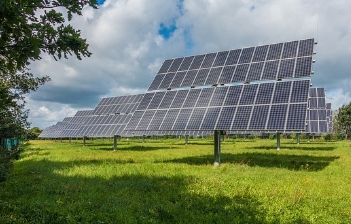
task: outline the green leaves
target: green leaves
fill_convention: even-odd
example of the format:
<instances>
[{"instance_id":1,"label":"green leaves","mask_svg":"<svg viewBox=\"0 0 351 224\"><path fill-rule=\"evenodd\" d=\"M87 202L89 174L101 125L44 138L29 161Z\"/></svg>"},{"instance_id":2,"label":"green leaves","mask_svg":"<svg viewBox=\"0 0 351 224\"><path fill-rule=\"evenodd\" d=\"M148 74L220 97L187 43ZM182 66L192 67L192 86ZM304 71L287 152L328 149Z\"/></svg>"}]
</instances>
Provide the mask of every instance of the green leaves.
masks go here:
<instances>
[{"instance_id":1,"label":"green leaves","mask_svg":"<svg viewBox=\"0 0 351 224\"><path fill-rule=\"evenodd\" d=\"M339 130L340 131L347 135L349 135L351 132L351 101L348 105L344 105L339 108L336 118L336 125Z\"/></svg>"},{"instance_id":2,"label":"green leaves","mask_svg":"<svg viewBox=\"0 0 351 224\"><path fill-rule=\"evenodd\" d=\"M83 8L87 6L97 8L97 0L4 0L0 2L0 91L1 97L0 120L0 136L4 135L12 137L19 134L23 128L27 127L28 123L26 120L28 112L24 108L24 94L34 91L41 85L50 80L48 76L38 78L29 72L29 66L33 60L40 60L43 53L49 54L59 61L63 56L66 60L70 56L75 56L80 60L84 57L89 57L91 54L88 49L88 45L85 39L81 37L80 31L73 28L68 22L76 15L80 15ZM14 132L11 130L21 130Z\"/></svg>"}]
</instances>

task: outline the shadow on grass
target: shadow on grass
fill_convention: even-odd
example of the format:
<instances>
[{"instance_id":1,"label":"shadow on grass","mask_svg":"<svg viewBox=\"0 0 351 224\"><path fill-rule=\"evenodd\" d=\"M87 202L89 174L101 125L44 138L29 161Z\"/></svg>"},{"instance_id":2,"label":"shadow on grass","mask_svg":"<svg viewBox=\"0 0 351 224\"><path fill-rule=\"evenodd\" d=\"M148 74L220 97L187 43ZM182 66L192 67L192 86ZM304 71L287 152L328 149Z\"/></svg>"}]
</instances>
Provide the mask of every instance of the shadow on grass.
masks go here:
<instances>
[{"instance_id":1,"label":"shadow on grass","mask_svg":"<svg viewBox=\"0 0 351 224\"><path fill-rule=\"evenodd\" d=\"M173 146L168 146L166 145L162 147L158 146L146 146L148 145L141 146L143 145L138 146L132 145L134 146L124 145L117 145L117 147L116 151L151 151L165 149L172 148L170 149L178 148L180 148L179 147L172 145ZM92 150L97 150L114 151L113 146L109 145L108 145L104 147L100 146L101 147L91 146L90 146Z\"/></svg>"},{"instance_id":2,"label":"shadow on grass","mask_svg":"<svg viewBox=\"0 0 351 224\"><path fill-rule=\"evenodd\" d=\"M155 176L136 174L117 176L105 178L80 172L79 175L67 176L68 172L63 172L76 164L84 163L94 165L93 161L54 162L46 160L34 161L21 161L21 169L17 175L22 175L25 181L13 180L13 187L11 181L1 187L9 189L7 194L0 192L0 222L5 223L16 221L22 223L77 223L264 223L266 214L258 199L247 193L241 193L233 192L233 196L213 195L192 193L189 189L192 184L197 183L195 177L187 176Z\"/></svg>"},{"instance_id":3,"label":"shadow on grass","mask_svg":"<svg viewBox=\"0 0 351 224\"><path fill-rule=\"evenodd\" d=\"M294 150L309 150L313 151L317 150L318 151L331 151L337 148L337 147L326 145L328 146L317 146L319 147L314 146L310 146L296 145L298 144L292 145L286 145L285 143L281 145L281 149ZM269 150L276 149L276 145L272 146L268 146L264 145L265 146L256 146L244 147L247 149L252 149Z\"/></svg>"},{"instance_id":4,"label":"shadow on grass","mask_svg":"<svg viewBox=\"0 0 351 224\"><path fill-rule=\"evenodd\" d=\"M282 155L271 153L252 153L232 154L222 153L221 156L222 163L230 163L237 164L246 165L254 167L255 166L271 168L271 167L278 168L282 168L290 170L299 171L318 171L322 170L339 157L323 157L319 156L297 155ZM192 165L198 165L211 164L214 160L214 156L207 155L209 156L189 157L178 159L164 161L162 162L180 163L184 163Z\"/></svg>"}]
</instances>

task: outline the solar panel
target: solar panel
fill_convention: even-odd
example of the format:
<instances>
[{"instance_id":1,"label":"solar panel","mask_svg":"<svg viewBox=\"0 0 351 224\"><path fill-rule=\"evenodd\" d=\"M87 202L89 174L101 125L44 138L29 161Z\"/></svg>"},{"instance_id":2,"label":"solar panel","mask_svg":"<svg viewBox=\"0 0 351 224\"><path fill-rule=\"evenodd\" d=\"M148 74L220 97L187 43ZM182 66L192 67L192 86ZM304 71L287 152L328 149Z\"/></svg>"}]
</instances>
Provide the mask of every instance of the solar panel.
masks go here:
<instances>
[{"instance_id":1,"label":"solar panel","mask_svg":"<svg viewBox=\"0 0 351 224\"><path fill-rule=\"evenodd\" d=\"M126 130L133 131L145 131L147 126L147 131L178 131L185 130L189 131L218 130L257 131L305 131L306 114L308 103L308 97L310 86L310 80L296 80L294 81L287 81L229 86L220 86L209 88L191 89L183 90L167 91L167 94L171 94L174 98L172 102L165 97L160 101L160 105L164 104L163 99L165 99L170 107L158 108L157 113L160 116L164 115L163 119L161 118L150 118L155 113L155 109L149 109L137 110L131 119L131 123L142 123L137 126L128 125ZM144 114L142 117L138 114Z\"/></svg>"},{"instance_id":2,"label":"solar panel","mask_svg":"<svg viewBox=\"0 0 351 224\"><path fill-rule=\"evenodd\" d=\"M122 113L130 113L134 112L135 108L140 102L142 98L143 94L136 94L138 95L122 96L116 97L104 98L100 101L96 107L92 112L92 114L97 115L104 115Z\"/></svg>"},{"instance_id":3,"label":"solar panel","mask_svg":"<svg viewBox=\"0 0 351 224\"><path fill-rule=\"evenodd\" d=\"M333 132L333 113L331 107L331 103L326 103L326 108L327 124L327 132L329 133Z\"/></svg>"},{"instance_id":4,"label":"solar panel","mask_svg":"<svg viewBox=\"0 0 351 224\"><path fill-rule=\"evenodd\" d=\"M309 102L308 106L309 108L307 112L307 119L306 124L307 122L306 132L311 133L326 133L332 130L331 126L329 123L332 118L330 118L330 110L327 108L332 106L329 103L329 105L325 103L325 92L324 88L312 88L312 86L309 90Z\"/></svg>"},{"instance_id":5,"label":"solar panel","mask_svg":"<svg viewBox=\"0 0 351 224\"><path fill-rule=\"evenodd\" d=\"M263 80L270 80L306 77L310 77L312 70L312 62L314 39L308 39L306 40L294 41L232 50L205 54L187 57L183 58L169 59L165 61L149 87L148 91L171 88L179 88L189 86L199 86L220 84L248 82ZM177 71L187 72L181 74L177 75ZM212 68L221 67L216 70Z\"/></svg>"}]
</instances>

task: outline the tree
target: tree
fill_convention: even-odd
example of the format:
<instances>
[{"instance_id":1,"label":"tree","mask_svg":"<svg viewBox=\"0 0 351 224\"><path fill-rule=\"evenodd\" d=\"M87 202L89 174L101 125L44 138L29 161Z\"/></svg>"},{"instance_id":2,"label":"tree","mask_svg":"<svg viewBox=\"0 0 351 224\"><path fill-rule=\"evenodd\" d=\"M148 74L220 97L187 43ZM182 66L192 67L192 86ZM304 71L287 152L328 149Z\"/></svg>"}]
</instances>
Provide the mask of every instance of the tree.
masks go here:
<instances>
[{"instance_id":1,"label":"tree","mask_svg":"<svg viewBox=\"0 0 351 224\"><path fill-rule=\"evenodd\" d=\"M21 135L28 126L27 118L28 112L25 108L24 94L37 90L39 86L50 80L49 76L37 77L30 73L29 67L30 63L36 60L40 60L43 53L53 56L55 60L66 58L71 55L75 55L80 60L84 57L88 57L92 54L88 50L88 45L81 35L80 31L73 28L69 23L74 15L81 15L82 8L88 6L97 8L97 0L1 0L0 3L0 108L0 138L9 137L13 137Z\"/></svg>"},{"instance_id":2,"label":"tree","mask_svg":"<svg viewBox=\"0 0 351 224\"><path fill-rule=\"evenodd\" d=\"M351 132L351 101L348 105L344 105L340 107L337 113L336 118L336 126L339 130L337 131L339 131L345 134L345 136L346 140L348 136Z\"/></svg>"}]
</instances>

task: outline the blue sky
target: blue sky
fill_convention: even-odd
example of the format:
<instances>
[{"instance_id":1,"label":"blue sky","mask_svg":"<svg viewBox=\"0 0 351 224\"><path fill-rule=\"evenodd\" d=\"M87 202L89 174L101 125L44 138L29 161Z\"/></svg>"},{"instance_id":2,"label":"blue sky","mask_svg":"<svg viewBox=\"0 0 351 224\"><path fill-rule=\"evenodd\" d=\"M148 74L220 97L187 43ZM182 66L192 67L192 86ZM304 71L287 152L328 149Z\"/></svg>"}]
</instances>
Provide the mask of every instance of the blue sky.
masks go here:
<instances>
[{"instance_id":1,"label":"blue sky","mask_svg":"<svg viewBox=\"0 0 351 224\"><path fill-rule=\"evenodd\" d=\"M101 5L106 1L104 0L98 0L98 4Z\"/></svg>"},{"instance_id":2,"label":"blue sky","mask_svg":"<svg viewBox=\"0 0 351 224\"><path fill-rule=\"evenodd\" d=\"M74 115L77 110L93 109L101 98L141 93L145 92L162 63L165 59L247 47L308 38L316 38L317 42L314 69L315 73L312 77L313 87L326 87L327 100L332 103L334 110L351 101L351 80L350 76L351 66L351 23L349 12L351 1L303 0L174 0L154 0L150 1L140 0L99 0L99 9L84 8L83 15L72 20L72 25L81 32L88 42L92 56L81 61L74 58L57 61L43 54L43 60L32 63L31 68L33 73L39 76L51 75L52 81L27 97L27 106L30 110L29 121L35 126L42 128L55 124L65 117Z\"/></svg>"}]
</instances>

